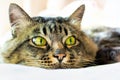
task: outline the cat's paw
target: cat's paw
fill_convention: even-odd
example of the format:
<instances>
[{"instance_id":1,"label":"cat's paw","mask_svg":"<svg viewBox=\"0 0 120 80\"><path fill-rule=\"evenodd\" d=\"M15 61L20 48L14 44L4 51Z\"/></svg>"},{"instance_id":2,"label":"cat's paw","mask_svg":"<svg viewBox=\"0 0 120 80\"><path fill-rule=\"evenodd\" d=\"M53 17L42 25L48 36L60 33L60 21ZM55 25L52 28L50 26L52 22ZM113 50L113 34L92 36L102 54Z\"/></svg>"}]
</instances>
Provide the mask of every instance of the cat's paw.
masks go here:
<instances>
[{"instance_id":1,"label":"cat's paw","mask_svg":"<svg viewBox=\"0 0 120 80\"><path fill-rule=\"evenodd\" d=\"M120 47L110 47L112 48L105 47L107 48L102 48L98 50L96 57L96 63L99 64L106 64L111 63L120 62Z\"/></svg>"}]
</instances>

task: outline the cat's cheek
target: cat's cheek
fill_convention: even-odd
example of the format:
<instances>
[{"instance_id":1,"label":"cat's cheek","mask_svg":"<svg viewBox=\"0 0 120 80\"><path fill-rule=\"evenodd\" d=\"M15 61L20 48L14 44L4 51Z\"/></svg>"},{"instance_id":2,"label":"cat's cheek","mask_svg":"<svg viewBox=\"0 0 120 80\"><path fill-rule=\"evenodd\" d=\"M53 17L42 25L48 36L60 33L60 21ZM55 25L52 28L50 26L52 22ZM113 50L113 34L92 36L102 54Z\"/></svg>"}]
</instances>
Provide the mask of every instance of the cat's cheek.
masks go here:
<instances>
[{"instance_id":1,"label":"cat's cheek","mask_svg":"<svg viewBox=\"0 0 120 80\"><path fill-rule=\"evenodd\" d=\"M53 65L55 63L59 63L59 61L57 60L58 59L53 57L53 53L52 52L50 52L46 54L49 54L50 61L52 61Z\"/></svg>"},{"instance_id":2,"label":"cat's cheek","mask_svg":"<svg viewBox=\"0 0 120 80\"><path fill-rule=\"evenodd\" d=\"M79 55L77 56L82 56L83 53L81 51L77 53Z\"/></svg>"},{"instance_id":3,"label":"cat's cheek","mask_svg":"<svg viewBox=\"0 0 120 80\"><path fill-rule=\"evenodd\" d=\"M62 63L66 63L71 59L69 57L71 56L67 53L66 52L66 57L64 58L63 59Z\"/></svg>"},{"instance_id":4,"label":"cat's cheek","mask_svg":"<svg viewBox=\"0 0 120 80\"><path fill-rule=\"evenodd\" d=\"M52 63L54 64L55 63L59 63L59 61L55 58L51 58Z\"/></svg>"}]
</instances>

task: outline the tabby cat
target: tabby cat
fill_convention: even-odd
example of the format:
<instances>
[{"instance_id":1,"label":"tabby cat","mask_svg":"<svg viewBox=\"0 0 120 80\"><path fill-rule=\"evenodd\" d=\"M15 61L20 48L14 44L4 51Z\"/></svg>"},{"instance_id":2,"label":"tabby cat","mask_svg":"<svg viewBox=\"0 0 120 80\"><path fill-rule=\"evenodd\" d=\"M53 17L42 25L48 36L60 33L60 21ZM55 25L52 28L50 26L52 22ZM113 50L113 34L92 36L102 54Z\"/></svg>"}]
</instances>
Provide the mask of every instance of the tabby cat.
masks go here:
<instances>
[{"instance_id":1,"label":"tabby cat","mask_svg":"<svg viewBox=\"0 0 120 80\"><path fill-rule=\"evenodd\" d=\"M112 48L114 48L117 46L111 47L107 47L102 48L101 46L104 46L109 43L111 44L110 40L114 40L114 41L111 42L117 42L115 40L119 42L113 44L117 44L115 45L120 46L119 39L120 34L118 32L118 37L114 39L111 36L111 39L106 39L108 40L107 42L106 42L102 40L97 42L101 42L99 45L99 51L97 45L80 29L80 23L81 23L85 8L85 5L81 5L70 17L62 18L64 17L35 17L31 18L24 10L17 5L13 3L10 5L9 12L10 20L12 31L12 39L8 40L3 47L0 52L3 56L4 62L8 63L19 64L38 67L50 69L67 68L79 68L88 66L93 65L107 63L111 63L111 61L120 61L120 51L111 54L111 52L115 51L116 50ZM117 53L118 56L114 55Z\"/></svg>"},{"instance_id":2,"label":"tabby cat","mask_svg":"<svg viewBox=\"0 0 120 80\"><path fill-rule=\"evenodd\" d=\"M1 52L4 58L4 62L9 63L17 64L21 64L30 66L34 66L38 67L51 69L62 68L78 68L83 67L89 65L94 65L93 62L94 62L97 50L98 50L96 45L92 40L88 38L80 28L80 23L81 23L85 8L85 5L81 5L70 17L62 18L64 17L35 17L31 18L25 11L16 4L12 3L11 3L9 8L9 12L10 20L12 31L12 39L11 39L4 44L6 45L2 48Z\"/></svg>"}]
</instances>

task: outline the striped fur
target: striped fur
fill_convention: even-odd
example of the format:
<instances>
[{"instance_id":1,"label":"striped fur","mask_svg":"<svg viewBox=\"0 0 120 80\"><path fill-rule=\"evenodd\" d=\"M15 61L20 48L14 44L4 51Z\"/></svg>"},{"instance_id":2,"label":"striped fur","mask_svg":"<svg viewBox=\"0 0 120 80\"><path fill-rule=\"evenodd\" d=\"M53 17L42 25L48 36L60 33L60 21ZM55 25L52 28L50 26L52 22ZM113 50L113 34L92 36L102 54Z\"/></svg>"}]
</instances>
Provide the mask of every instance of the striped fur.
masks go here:
<instances>
[{"instance_id":1,"label":"striped fur","mask_svg":"<svg viewBox=\"0 0 120 80\"><path fill-rule=\"evenodd\" d=\"M51 69L62 68L78 68L83 67L89 65L94 65L93 63L95 59L97 48L97 47L92 41L92 40L87 37L80 29L80 22L81 22L84 11L85 6L83 5L74 12L71 16L67 18L58 17L50 18L52 17L47 18L43 17L36 17L30 18L19 6L15 4L11 4L10 7L10 16L11 26L12 30L13 38L5 43L5 46L1 51L2 54L4 59L4 62L16 64L21 64L30 66L34 66L39 67ZM46 45L41 47L33 44L32 39L36 37L41 37L47 41ZM66 39L67 39L71 36L75 38L75 44L70 46L66 45Z\"/></svg>"}]
</instances>

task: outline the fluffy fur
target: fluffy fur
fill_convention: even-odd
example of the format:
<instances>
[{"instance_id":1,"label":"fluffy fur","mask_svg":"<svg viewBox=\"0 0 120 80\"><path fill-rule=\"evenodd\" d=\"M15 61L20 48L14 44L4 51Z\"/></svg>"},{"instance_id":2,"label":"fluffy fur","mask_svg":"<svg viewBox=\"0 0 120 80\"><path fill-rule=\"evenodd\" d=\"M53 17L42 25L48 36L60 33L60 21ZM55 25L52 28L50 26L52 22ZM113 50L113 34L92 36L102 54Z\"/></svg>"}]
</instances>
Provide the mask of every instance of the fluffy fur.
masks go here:
<instances>
[{"instance_id":1,"label":"fluffy fur","mask_svg":"<svg viewBox=\"0 0 120 80\"><path fill-rule=\"evenodd\" d=\"M61 68L80 68L89 65L94 65L94 64L96 53L98 49L96 45L92 40L87 37L83 31L81 31L80 26L81 28L80 24L84 13L85 7L84 5L81 5L71 16L67 18L57 17L53 18L51 17L47 18L43 17L35 17L31 18L24 10L17 5L15 4L11 4L9 10L10 19L12 31L12 39L8 40L5 44L1 51L2 54L4 59L4 62L16 64L21 64L30 66L34 66L39 67L52 69ZM45 46L38 46L33 44L32 39L36 37L41 37L45 39L47 43L46 44ZM73 36L75 39L75 44L69 46L65 44L66 39L70 37L71 36Z\"/></svg>"}]
</instances>

